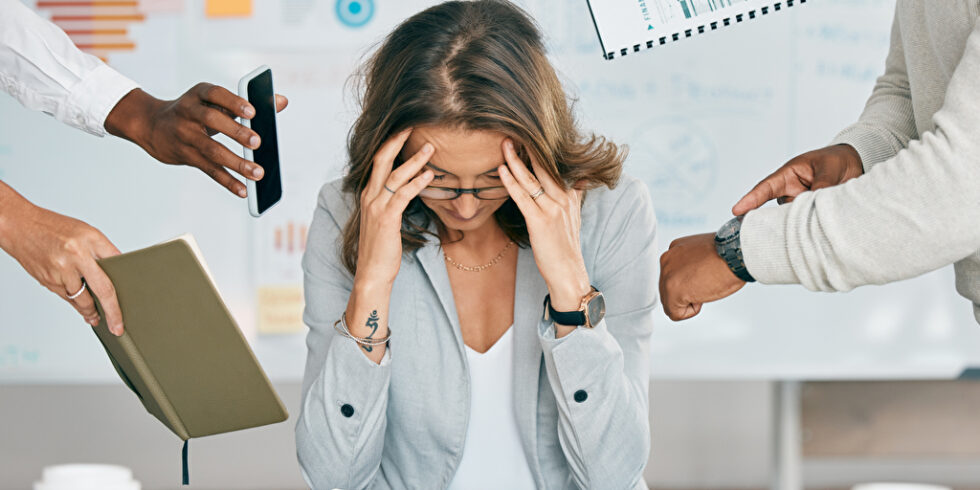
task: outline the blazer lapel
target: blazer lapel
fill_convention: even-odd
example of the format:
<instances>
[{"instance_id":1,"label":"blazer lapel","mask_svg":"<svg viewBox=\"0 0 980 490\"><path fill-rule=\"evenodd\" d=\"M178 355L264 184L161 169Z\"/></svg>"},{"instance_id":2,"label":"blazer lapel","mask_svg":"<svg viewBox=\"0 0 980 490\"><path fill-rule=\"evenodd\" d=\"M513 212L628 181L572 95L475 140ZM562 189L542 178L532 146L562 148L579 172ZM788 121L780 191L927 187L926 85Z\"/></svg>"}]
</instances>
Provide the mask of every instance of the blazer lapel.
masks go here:
<instances>
[{"instance_id":1,"label":"blazer lapel","mask_svg":"<svg viewBox=\"0 0 980 490\"><path fill-rule=\"evenodd\" d=\"M533 470L538 474L537 437L537 411L540 368L543 355L539 339L538 328L542 313L543 301L547 291L547 287L539 273L531 248L520 248L518 258L515 291L514 318L514 395L517 424L520 430L525 451Z\"/></svg>"},{"instance_id":2,"label":"blazer lapel","mask_svg":"<svg viewBox=\"0 0 980 490\"><path fill-rule=\"evenodd\" d=\"M460 332L459 321L454 298L445 263L443 257L440 244L435 240L430 240L426 245L416 250L416 257L438 296L441 305L452 327L453 333L462 354L463 344Z\"/></svg>"},{"instance_id":3,"label":"blazer lapel","mask_svg":"<svg viewBox=\"0 0 980 490\"><path fill-rule=\"evenodd\" d=\"M513 338L514 344L514 399L517 424L520 430L525 453L535 473L539 473L537 449L537 413L539 378L543 353L541 349L538 333L538 326L542 315L543 301L548 289L539 273L530 248L519 248L515 289ZM462 353L463 345L455 303L446 267L439 244L431 242L415 252L416 257L437 294L442 307L453 327L453 334Z\"/></svg>"}]
</instances>

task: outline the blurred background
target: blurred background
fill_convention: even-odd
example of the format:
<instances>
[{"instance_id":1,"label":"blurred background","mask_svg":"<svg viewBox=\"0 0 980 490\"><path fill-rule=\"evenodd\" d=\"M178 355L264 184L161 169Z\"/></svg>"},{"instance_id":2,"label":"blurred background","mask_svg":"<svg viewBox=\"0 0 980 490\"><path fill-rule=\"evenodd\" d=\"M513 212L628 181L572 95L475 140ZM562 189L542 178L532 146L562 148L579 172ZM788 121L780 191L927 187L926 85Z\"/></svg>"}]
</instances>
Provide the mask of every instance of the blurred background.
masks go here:
<instances>
[{"instance_id":1,"label":"blurred background","mask_svg":"<svg viewBox=\"0 0 980 490\"><path fill-rule=\"evenodd\" d=\"M278 117L284 193L283 202L260 219L249 218L246 205L193 168L164 168L131 143L110 137L103 141L20 106L14 99L0 94L0 177L36 204L81 219L101 230L123 251L146 247L189 232L194 235L225 299L291 414L288 423L192 441L192 488L303 489L292 438L305 357L301 257L319 186L343 174L346 133L358 110L350 75L399 21L436 2L419 0L26 0L27 4L71 33L74 41L161 98L175 98L200 80L235 89L239 78L263 63L272 67L277 91L290 97L290 106ZM722 303L708 305L695 320L675 324L660 314L652 341L651 399L652 452L646 475L651 488L848 488L858 483L882 480L937 483L957 488L980 488L980 385L970 380L980 362L980 332L967 301L955 294L951 267L902 283L839 294L814 294L797 287L750 286ZM730 217L731 206L759 180L796 154L826 145L838 131L858 118L886 56L895 0L812 0L738 25L605 61L585 0L519 0L538 21L582 126L631 147L627 171L647 182L657 212L661 250L678 236L713 231ZM127 465L148 490L178 487L180 442L148 413L117 377L97 339L69 305L35 283L9 256L0 259L0 489L29 488L48 464L78 462Z\"/></svg>"}]
</instances>

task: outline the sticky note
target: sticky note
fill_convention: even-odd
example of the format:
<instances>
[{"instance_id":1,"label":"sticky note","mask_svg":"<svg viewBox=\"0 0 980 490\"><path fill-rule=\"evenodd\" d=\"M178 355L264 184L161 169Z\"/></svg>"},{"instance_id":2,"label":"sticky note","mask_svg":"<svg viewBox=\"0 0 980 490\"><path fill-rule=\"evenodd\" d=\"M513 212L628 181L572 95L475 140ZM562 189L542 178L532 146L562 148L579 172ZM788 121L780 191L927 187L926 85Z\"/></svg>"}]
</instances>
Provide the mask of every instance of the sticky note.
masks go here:
<instances>
[{"instance_id":1,"label":"sticky note","mask_svg":"<svg viewBox=\"0 0 980 490\"><path fill-rule=\"evenodd\" d=\"M276 286L263 286L258 288L257 295L258 334L285 334L302 332L306 329L302 319L303 310L305 304L302 285L280 285Z\"/></svg>"},{"instance_id":2,"label":"sticky note","mask_svg":"<svg viewBox=\"0 0 980 490\"><path fill-rule=\"evenodd\" d=\"M205 5L205 13L207 17L212 18L235 17L247 17L252 15L252 0L206 0Z\"/></svg>"}]
</instances>

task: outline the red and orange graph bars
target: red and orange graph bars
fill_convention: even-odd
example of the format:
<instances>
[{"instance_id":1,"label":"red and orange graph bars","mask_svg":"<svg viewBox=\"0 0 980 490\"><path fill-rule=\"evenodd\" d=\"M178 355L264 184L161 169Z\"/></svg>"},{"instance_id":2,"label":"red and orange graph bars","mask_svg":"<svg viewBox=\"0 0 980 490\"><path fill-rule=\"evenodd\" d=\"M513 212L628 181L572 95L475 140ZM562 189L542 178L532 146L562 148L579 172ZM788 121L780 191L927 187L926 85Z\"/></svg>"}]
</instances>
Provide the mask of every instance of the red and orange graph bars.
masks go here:
<instances>
[{"instance_id":1,"label":"red and orange graph bars","mask_svg":"<svg viewBox=\"0 0 980 490\"><path fill-rule=\"evenodd\" d=\"M307 226L289 221L285 225L276 227L274 231L274 248L276 252L284 252L288 254L298 253L302 253L305 249L307 234Z\"/></svg>"},{"instance_id":2,"label":"red and orange graph bars","mask_svg":"<svg viewBox=\"0 0 980 490\"><path fill-rule=\"evenodd\" d=\"M36 6L39 11L49 13L51 21L65 31L78 48L107 61L110 54L114 52L135 50L136 45L129 36L129 28L132 23L145 21L145 15L138 0L37 0Z\"/></svg>"}]
</instances>

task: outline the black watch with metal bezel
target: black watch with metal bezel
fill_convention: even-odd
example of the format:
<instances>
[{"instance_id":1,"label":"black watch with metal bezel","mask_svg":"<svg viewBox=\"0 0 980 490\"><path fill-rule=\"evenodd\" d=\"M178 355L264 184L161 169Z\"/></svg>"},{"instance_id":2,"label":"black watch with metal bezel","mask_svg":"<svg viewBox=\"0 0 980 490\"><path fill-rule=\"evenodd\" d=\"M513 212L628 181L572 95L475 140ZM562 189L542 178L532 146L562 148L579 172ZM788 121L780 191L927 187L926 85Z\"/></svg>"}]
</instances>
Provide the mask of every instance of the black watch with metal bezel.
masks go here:
<instances>
[{"instance_id":1,"label":"black watch with metal bezel","mask_svg":"<svg viewBox=\"0 0 980 490\"><path fill-rule=\"evenodd\" d=\"M560 312L553 309L550 302L550 294L546 296L544 303L545 309L545 321L553 321L558 324L568 326L582 326L588 328L592 328L603 319L605 312L605 306L603 294L591 285L591 291L582 298L579 309L575 311L567 312Z\"/></svg>"},{"instance_id":2,"label":"black watch with metal bezel","mask_svg":"<svg viewBox=\"0 0 980 490\"><path fill-rule=\"evenodd\" d=\"M747 270L744 260L740 244L740 228L744 215L732 219L724 224L718 231L715 236L715 244L717 253L725 260L728 266L737 277L742 280L748 282L754 282L755 280Z\"/></svg>"}]
</instances>

